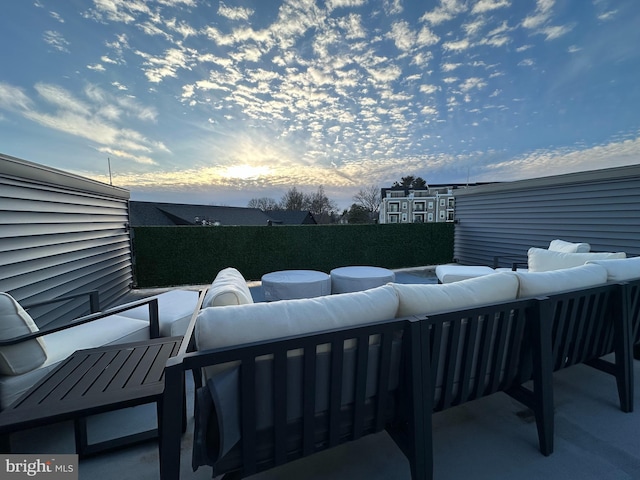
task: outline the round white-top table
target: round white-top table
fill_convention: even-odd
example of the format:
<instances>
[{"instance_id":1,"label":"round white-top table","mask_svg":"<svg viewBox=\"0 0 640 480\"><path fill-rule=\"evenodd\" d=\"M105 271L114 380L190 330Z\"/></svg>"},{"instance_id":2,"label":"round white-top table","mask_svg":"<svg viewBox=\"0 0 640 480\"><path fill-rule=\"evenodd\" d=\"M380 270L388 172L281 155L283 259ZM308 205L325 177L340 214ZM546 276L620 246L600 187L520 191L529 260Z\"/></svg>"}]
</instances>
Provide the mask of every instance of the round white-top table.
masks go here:
<instances>
[{"instance_id":1,"label":"round white-top table","mask_svg":"<svg viewBox=\"0 0 640 480\"><path fill-rule=\"evenodd\" d=\"M331 277L327 274L319 271L307 270L285 270L273 272L263 275L261 279L264 296L266 301L271 301L289 299L311 298L331 294Z\"/></svg>"},{"instance_id":2,"label":"round white-top table","mask_svg":"<svg viewBox=\"0 0 640 480\"><path fill-rule=\"evenodd\" d=\"M339 267L330 271L332 294L360 291L365 290L386 284L395 280L395 275L393 271L381 267L363 266L351 266L347 267Z\"/></svg>"}]
</instances>

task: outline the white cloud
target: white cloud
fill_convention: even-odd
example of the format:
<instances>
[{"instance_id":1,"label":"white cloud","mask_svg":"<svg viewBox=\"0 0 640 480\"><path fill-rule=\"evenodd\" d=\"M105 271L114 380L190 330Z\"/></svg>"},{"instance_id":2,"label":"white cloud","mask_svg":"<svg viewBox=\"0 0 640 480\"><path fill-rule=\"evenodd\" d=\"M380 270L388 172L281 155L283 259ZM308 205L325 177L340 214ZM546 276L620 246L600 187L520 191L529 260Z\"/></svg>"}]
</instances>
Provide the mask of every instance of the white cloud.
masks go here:
<instances>
[{"instance_id":1,"label":"white cloud","mask_svg":"<svg viewBox=\"0 0 640 480\"><path fill-rule=\"evenodd\" d=\"M479 0L473 7L471 13L474 14L484 13L490 11L511 6L511 0Z\"/></svg>"},{"instance_id":2,"label":"white cloud","mask_svg":"<svg viewBox=\"0 0 640 480\"><path fill-rule=\"evenodd\" d=\"M350 8L359 7L366 4L366 0L326 0L326 7L330 12L338 8Z\"/></svg>"},{"instance_id":3,"label":"white cloud","mask_svg":"<svg viewBox=\"0 0 640 480\"><path fill-rule=\"evenodd\" d=\"M460 88L463 92L467 92L475 88L477 89L481 89L488 85L486 82L480 78L476 77L470 77L460 84Z\"/></svg>"},{"instance_id":4,"label":"white cloud","mask_svg":"<svg viewBox=\"0 0 640 480\"><path fill-rule=\"evenodd\" d=\"M467 50L472 45L468 39L462 39L462 40L447 42L443 43L442 47L446 50L458 52L459 51Z\"/></svg>"},{"instance_id":5,"label":"white cloud","mask_svg":"<svg viewBox=\"0 0 640 480\"><path fill-rule=\"evenodd\" d=\"M255 10L245 7L229 7L221 1L218 10L218 14L228 19L233 20L243 20L247 21L254 14Z\"/></svg>"},{"instance_id":6,"label":"white cloud","mask_svg":"<svg viewBox=\"0 0 640 480\"><path fill-rule=\"evenodd\" d=\"M391 30L387 36L392 39L399 50L408 51L413 47L416 41L416 34L411 29L406 21L396 21L391 25Z\"/></svg>"},{"instance_id":7,"label":"white cloud","mask_svg":"<svg viewBox=\"0 0 640 480\"><path fill-rule=\"evenodd\" d=\"M103 65L98 63L99 64L93 64L87 65L87 69L95 71L103 72L107 70L106 69Z\"/></svg>"},{"instance_id":8,"label":"white cloud","mask_svg":"<svg viewBox=\"0 0 640 480\"><path fill-rule=\"evenodd\" d=\"M71 44L63 36L60 32L54 31L49 30L44 32L43 36L44 42L53 47L55 50L66 53L69 53L69 49L67 47Z\"/></svg>"}]
</instances>

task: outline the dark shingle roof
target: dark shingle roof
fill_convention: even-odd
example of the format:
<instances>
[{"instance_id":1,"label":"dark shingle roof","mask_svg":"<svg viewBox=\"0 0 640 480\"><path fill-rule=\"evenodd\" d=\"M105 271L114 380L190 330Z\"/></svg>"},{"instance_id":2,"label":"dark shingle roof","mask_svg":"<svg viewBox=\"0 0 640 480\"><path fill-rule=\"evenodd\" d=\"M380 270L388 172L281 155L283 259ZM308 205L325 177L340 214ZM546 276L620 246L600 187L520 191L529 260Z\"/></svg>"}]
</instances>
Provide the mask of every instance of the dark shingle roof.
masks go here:
<instances>
[{"instance_id":1,"label":"dark shingle roof","mask_svg":"<svg viewBox=\"0 0 640 480\"><path fill-rule=\"evenodd\" d=\"M313 224L317 223L312 214L308 211L298 211L278 210L265 212L267 215L273 219L273 223L277 225L290 225Z\"/></svg>"},{"instance_id":2,"label":"dark shingle roof","mask_svg":"<svg viewBox=\"0 0 640 480\"><path fill-rule=\"evenodd\" d=\"M247 225L266 226L270 218L260 209L236 207L180 204L150 202L130 201L130 226L162 226L195 225L204 221L208 224L231 225Z\"/></svg>"}]
</instances>

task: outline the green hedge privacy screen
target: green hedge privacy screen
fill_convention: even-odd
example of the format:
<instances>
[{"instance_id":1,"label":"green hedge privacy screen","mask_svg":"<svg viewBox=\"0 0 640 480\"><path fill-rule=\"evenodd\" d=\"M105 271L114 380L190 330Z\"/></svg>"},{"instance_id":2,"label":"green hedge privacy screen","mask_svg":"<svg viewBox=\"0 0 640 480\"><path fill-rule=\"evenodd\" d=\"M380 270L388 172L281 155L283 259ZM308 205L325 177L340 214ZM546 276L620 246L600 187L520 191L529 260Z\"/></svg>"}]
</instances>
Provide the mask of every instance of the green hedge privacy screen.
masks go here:
<instances>
[{"instance_id":1,"label":"green hedge privacy screen","mask_svg":"<svg viewBox=\"0 0 640 480\"><path fill-rule=\"evenodd\" d=\"M328 272L338 266L364 265L397 268L431 265L451 262L453 258L454 228L453 223L425 223L421 224L334 225L266 226L237 226L133 227L134 271L136 286L140 288L210 283L221 269L231 266L237 268L247 280L259 280L263 274L274 271L293 269L306 269Z\"/></svg>"}]
</instances>

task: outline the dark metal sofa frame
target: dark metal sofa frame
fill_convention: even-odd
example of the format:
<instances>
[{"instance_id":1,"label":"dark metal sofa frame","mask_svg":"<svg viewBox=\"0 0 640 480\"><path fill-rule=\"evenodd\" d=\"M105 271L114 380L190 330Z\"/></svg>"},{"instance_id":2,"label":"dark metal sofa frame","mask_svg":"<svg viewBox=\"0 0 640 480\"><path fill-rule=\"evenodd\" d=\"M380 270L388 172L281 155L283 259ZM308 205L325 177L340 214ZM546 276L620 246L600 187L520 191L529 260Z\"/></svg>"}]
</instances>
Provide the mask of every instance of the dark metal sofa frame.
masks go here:
<instances>
[{"instance_id":1,"label":"dark metal sofa frame","mask_svg":"<svg viewBox=\"0 0 640 480\"><path fill-rule=\"evenodd\" d=\"M553 452L554 421L553 402L553 372L582 362L616 377L622 411L633 410L632 341L632 312L638 313L639 283L613 284L565 292L547 297L525 299L406 319L399 319L358 327L207 351L188 353L197 311L193 317L182 345L183 353L169 360L165 374L164 416L161 423L161 479L179 479L182 419L174 413L184 408L180 393L186 371L234 361L242 361L241 374L241 438L236 461L227 470L214 468L214 474L227 474L224 478L241 478L386 428L408 459L413 480L433 477L432 414L498 392L504 392L531 409L535 415L540 452L547 456ZM254 364L256 356L274 355L275 368L286 368L287 352L301 348L314 350L316 344L332 344L330 408L326 413L328 423L321 441L317 441L317 420L312 401L306 409L315 385L314 356L305 357L305 410L301 423L300 445L293 449L287 449L291 431L287 421L286 402L275 402L273 428L268 434L268 452L264 458L256 452L264 452L264 436L255 429ZM358 338L358 345L368 345L369 335L380 335L382 348L379 379L386 379L390 339L402 330L403 348L401 383L396 393L384 390L384 381L378 382L373 428L364 428L365 400L361 395L349 411L348 431L340 430L344 409L340 402L342 375L342 344L347 339ZM274 394L280 399L286 390L286 375L274 377ZM367 367L359 366L355 390L362 389ZM396 407L390 415L384 411L392 396ZM600 357L615 352L615 362L605 361ZM640 335L640 320L633 327L633 335ZM358 358L365 357L366 349L359 349Z\"/></svg>"}]
</instances>

